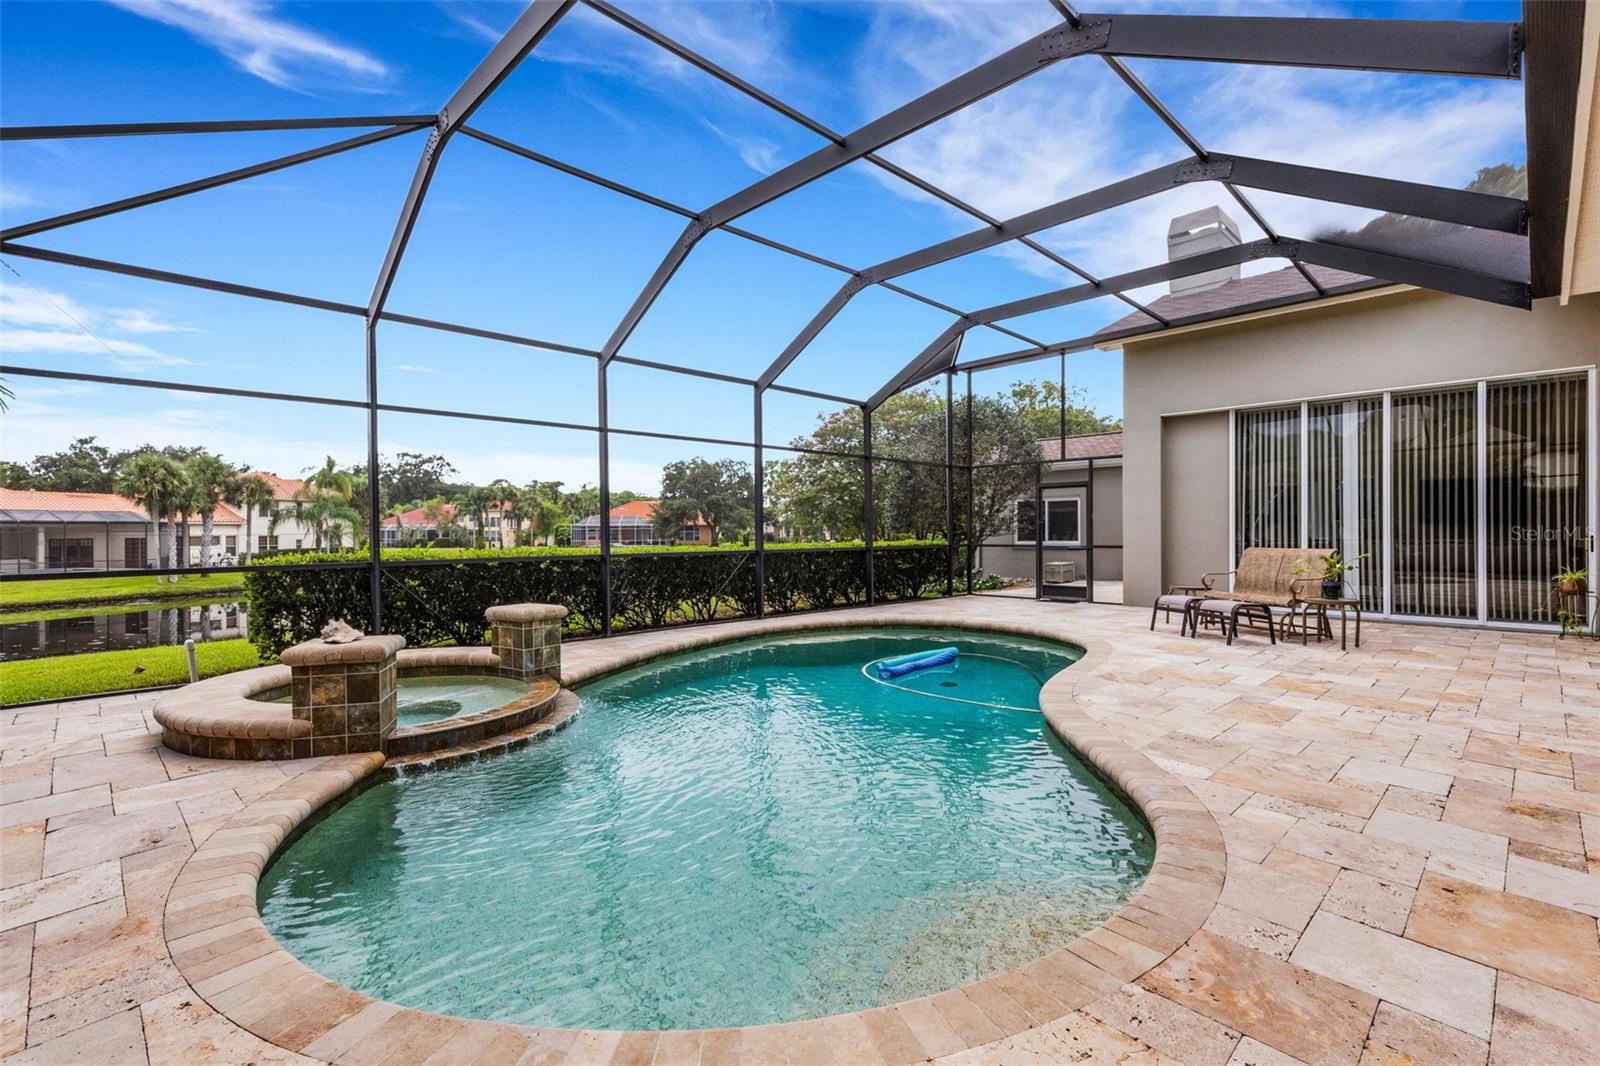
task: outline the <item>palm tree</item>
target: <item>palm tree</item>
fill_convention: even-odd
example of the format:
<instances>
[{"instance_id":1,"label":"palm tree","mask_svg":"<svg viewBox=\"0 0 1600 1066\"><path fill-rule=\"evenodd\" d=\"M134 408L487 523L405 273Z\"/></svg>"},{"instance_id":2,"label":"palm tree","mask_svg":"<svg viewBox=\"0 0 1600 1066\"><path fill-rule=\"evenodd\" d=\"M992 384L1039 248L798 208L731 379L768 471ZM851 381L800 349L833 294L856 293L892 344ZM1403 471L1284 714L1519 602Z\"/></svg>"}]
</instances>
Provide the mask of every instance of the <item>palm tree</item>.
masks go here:
<instances>
[{"instance_id":1,"label":"palm tree","mask_svg":"<svg viewBox=\"0 0 1600 1066\"><path fill-rule=\"evenodd\" d=\"M343 528L347 523L353 528L359 523L359 513L347 502L332 492L320 492L308 496L303 492L295 498L293 512L286 510L275 513L269 523L269 532L274 531L280 521L292 513L296 519L311 531L313 539L313 550L337 550L341 544Z\"/></svg>"},{"instance_id":2,"label":"palm tree","mask_svg":"<svg viewBox=\"0 0 1600 1066\"><path fill-rule=\"evenodd\" d=\"M497 546L502 548L515 545L518 541L516 535L520 530L521 519L517 516L515 505L520 491L512 482L503 478L499 478L489 484L487 490L491 497L491 505L498 509L501 522Z\"/></svg>"},{"instance_id":3,"label":"palm tree","mask_svg":"<svg viewBox=\"0 0 1600 1066\"><path fill-rule=\"evenodd\" d=\"M275 498L275 492L270 482L259 473L243 472L235 480L227 501L242 508L245 516L245 551L240 558L253 554L253 520L256 512L262 505L272 503Z\"/></svg>"},{"instance_id":4,"label":"palm tree","mask_svg":"<svg viewBox=\"0 0 1600 1066\"><path fill-rule=\"evenodd\" d=\"M352 499L354 492L354 481L349 473L338 468L333 457L328 456L324 465L305 479L303 488L308 494L314 492L324 492L336 495L347 503Z\"/></svg>"},{"instance_id":5,"label":"palm tree","mask_svg":"<svg viewBox=\"0 0 1600 1066\"><path fill-rule=\"evenodd\" d=\"M183 472L174 460L154 450L146 450L136 454L122 464L116 486L120 494L134 500L144 508L157 532L157 559L166 558L169 569L176 569L177 537L172 517L186 494L187 488ZM167 530L166 553L162 551L162 528Z\"/></svg>"},{"instance_id":6,"label":"palm tree","mask_svg":"<svg viewBox=\"0 0 1600 1066\"><path fill-rule=\"evenodd\" d=\"M490 490L481 486L470 486L457 497L454 502L459 514L464 512L473 521L474 547L484 547L484 530L488 508L495 498Z\"/></svg>"},{"instance_id":7,"label":"palm tree","mask_svg":"<svg viewBox=\"0 0 1600 1066\"><path fill-rule=\"evenodd\" d=\"M184 467L194 508L200 513L202 523L200 557L201 569L210 568L212 539L216 509L225 499L234 494L237 470L218 456L201 451L187 460Z\"/></svg>"}]
</instances>

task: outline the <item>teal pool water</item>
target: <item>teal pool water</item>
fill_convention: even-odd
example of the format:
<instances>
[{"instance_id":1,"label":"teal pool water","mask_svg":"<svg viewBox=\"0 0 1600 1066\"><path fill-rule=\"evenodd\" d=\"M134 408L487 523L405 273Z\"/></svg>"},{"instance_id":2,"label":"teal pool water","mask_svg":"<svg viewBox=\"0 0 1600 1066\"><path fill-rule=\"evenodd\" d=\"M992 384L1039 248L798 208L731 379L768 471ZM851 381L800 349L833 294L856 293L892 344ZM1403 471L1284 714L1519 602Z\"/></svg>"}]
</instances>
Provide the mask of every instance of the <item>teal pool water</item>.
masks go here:
<instances>
[{"instance_id":1,"label":"teal pool water","mask_svg":"<svg viewBox=\"0 0 1600 1066\"><path fill-rule=\"evenodd\" d=\"M514 679L488 675L434 675L398 678L397 683L396 726L405 728L496 708L527 695L530 686ZM286 689L253 696L268 703L291 703L291 695Z\"/></svg>"},{"instance_id":2,"label":"teal pool water","mask_svg":"<svg viewBox=\"0 0 1600 1066\"><path fill-rule=\"evenodd\" d=\"M265 924L290 951L327 976L373 996L436 1012L555 1026L643 1029L753 1025L861 1009L949 988L1044 954L1115 912L1147 873L1154 848L1146 827L1052 736L1036 706L1040 683L1078 657L1059 645L949 631L872 630L738 644L646 665L582 686L583 710L568 727L507 755L379 782L327 816L276 858L258 889ZM952 641L962 650L956 664L879 684L862 669L874 660Z\"/></svg>"}]
</instances>

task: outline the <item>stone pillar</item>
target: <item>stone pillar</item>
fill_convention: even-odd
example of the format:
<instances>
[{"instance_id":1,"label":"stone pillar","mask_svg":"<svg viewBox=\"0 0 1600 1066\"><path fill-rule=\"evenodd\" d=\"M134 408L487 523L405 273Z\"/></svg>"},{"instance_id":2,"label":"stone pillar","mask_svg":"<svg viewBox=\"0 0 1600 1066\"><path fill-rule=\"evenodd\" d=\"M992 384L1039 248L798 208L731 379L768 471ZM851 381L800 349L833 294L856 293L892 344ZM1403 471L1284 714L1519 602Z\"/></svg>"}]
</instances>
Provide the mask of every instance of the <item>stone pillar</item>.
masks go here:
<instances>
[{"instance_id":1,"label":"stone pillar","mask_svg":"<svg viewBox=\"0 0 1600 1066\"><path fill-rule=\"evenodd\" d=\"M407 643L402 635L366 636L349 643L333 644L317 639L288 648L280 654L280 662L291 667L291 697L293 718L311 722L310 755L317 756L383 750L383 742L396 726L396 654Z\"/></svg>"},{"instance_id":2,"label":"stone pillar","mask_svg":"<svg viewBox=\"0 0 1600 1066\"><path fill-rule=\"evenodd\" d=\"M564 606L549 604L525 603L493 606L486 611L486 618L492 626L492 647L500 662L499 671L501 675L528 682L542 676L560 682L562 620L569 614Z\"/></svg>"}]
</instances>

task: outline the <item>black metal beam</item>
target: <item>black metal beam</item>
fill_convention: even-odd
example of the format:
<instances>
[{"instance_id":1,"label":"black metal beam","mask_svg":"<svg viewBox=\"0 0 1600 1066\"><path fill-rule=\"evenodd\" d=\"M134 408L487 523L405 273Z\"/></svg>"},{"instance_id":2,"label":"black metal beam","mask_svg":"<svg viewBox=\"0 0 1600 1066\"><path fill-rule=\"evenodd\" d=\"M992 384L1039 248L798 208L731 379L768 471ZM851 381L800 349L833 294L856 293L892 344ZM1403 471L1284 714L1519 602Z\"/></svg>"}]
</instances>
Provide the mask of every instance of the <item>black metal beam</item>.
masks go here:
<instances>
[{"instance_id":1,"label":"black metal beam","mask_svg":"<svg viewBox=\"0 0 1600 1066\"><path fill-rule=\"evenodd\" d=\"M688 223L602 349L602 363L610 360L619 350L701 237L712 228L720 227L998 91L1058 60L1103 46L1107 27L1098 25L1077 29L1057 27L1038 35L876 119L845 136L841 142L827 145L710 206Z\"/></svg>"},{"instance_id":2,"label":"black metal beam","mask_svg":"<svg viewBox=\"0 0 1600 1066\"><path fill-rule=\"evenodd\" d=\"M867 401L871 410L897 392L953 365L944 358L955 335L997 319L1036 313L1099 297L1112 287L1136 288L1263 258L1279 258L1323 266L1390 282L1401 283L1524 309L1531 306L1531 289L1526 281L1484 274L1419 258L1318 241L1262 240L1180 259L1107 278L1102 286L1080 285L978 310L945 330ZM1228 308L1207 318L1227 317L1243 313L1243 308ZM1096 334L1098 343L1115 338ZM1040 353L1060 350L1051 346ZM1173 318L1172 326L1183 322Z\"/></svg>"},{"instance_id":3,"label":"black metal beam","mask_svg":"<svg viewBox=\"0 0 1600 1066\"><path fill-rule=\"evenodd\" d=\"M1595 4L1534 2L1523 1L1529 70L1524 92L1525 98L1528 191L1530 200L1536 207L1530 222L1530 275L1535 297L1558 295L1562 290L1568 215L1575 208L1569 201L1573 191L1572 160L1583 56L1584 19L1600 17Z\"/></svg>"},{"instance_id":4,"label":"black metal beam","mask_svg":"<svg viewBox=\"0 0 1600 1066\"><path fill-rule=\"evenodd\" d=\"M1105 54L1128 57L1378 71L1416 74L1518 78L1521 71L1522 37L1519 23L1476 21L1108 14L1082 13L1085 28L1104 20L1109 38L1101 48Z\"/></svg>"},{"instance_id":5,"label":"black metal beam","mask_svg":"<svg viewBox=\"0 0 1600 1066\"><path fill-rule=\"evenodd\" d=\"M571 7L573 0L535 0L452 95L436 118L434 129L419 161L368 303L368 318L376 319L381 314L437 165L439 155L448 141Z\"/></svg>"},{"instance_id":6,"label":"black metal beam","mask_svg":"<svg viewBox=\"0 0 1600 1066\"><path fill-rule=\"evenodd\" d=\"M418 128L415 124L385 128L315 148L268 160L248 166L102 204L12 227L0 232L0 240L20 239L58 228L100 218L271 173L373 144L412 132Z\"/></svg>"},{"instance_id":7,"label":"black metal beam","mask_svg":"<svg viewBox=\"0 0 1600 1066\"><path fill-rule=\"evenodd\" d=\"M1299 241L1294 255L1305 262L1489 302L1526 309L1531 308L1531 288L1527 281L1487 275L1444 264L1390 253L1316 241Z\"/></svg>"},{"instance_id":8,"label":"black metal beam","mask_svg":"<svg viewBox=\"0 0 1600 1066\"><path fill-rule=\"evenodd\" d=\"M20 257L189 287L347 314L364 315L366 310L360 306L191 275L128 264L10 242L0 242L0 254L10 254Z\"/></svg>"},{"instance_id":9,"label":"black metal beam","mask_svg":"<svg viewBox=\"0 0 1600 1066\"><path fill-rule=\"evenodd\" d=\"M0 141L43 140L158 135L168 135L373 127L398 125L412 127L431 126L437 118L433 115L387 115L383 116L346 116L276 119L83 124L17 126L0 126Z\"/></svg>"},{"instance_id":10,"label":"black metal beam","mask_svg":"<svg viewBox=\"0 0 1600 1066\"><path fill-rule=\"evenodd\" d=\"M1180 185L1200 181L1216 181L1372 209L1515 233L1525 228L1526 204L1514 198L1340 172L1238 156L1212 156L1204 160L1184 160L1158 167L1015 217L989 229L978 230L922 248L869 267L848 279L757 379L768 384L777 378L861 289L1038 232L1158 194ZM1114 294L1114 289L1101 280L1100 294Z\"/></svg>"}]
</instances>

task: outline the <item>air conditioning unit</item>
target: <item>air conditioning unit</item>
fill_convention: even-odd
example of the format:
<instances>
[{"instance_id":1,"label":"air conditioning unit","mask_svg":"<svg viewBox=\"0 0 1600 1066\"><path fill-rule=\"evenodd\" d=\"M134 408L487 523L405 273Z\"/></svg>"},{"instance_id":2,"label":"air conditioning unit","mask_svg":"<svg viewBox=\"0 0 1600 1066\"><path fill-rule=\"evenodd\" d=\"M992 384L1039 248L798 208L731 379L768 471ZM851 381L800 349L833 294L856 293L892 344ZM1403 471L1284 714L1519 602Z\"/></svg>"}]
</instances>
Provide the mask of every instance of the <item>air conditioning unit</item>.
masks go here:
<instances>
[{"instance_id":1,"label":"air conditioning unit","mask_svg":"<svg viewBox=\"0 0 1600 1066\"><path fill-rule=\"evenodd\" d=\"M1070 561L1064 562L1049 562L1044 564L1044 583L1048 585L1062 585L1069 584L1075 581L1075 563Z\"/></svg>"}]
</instances>

